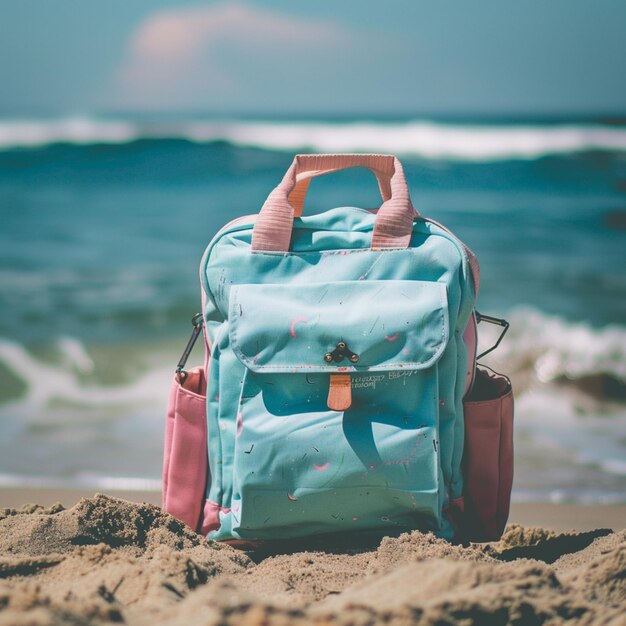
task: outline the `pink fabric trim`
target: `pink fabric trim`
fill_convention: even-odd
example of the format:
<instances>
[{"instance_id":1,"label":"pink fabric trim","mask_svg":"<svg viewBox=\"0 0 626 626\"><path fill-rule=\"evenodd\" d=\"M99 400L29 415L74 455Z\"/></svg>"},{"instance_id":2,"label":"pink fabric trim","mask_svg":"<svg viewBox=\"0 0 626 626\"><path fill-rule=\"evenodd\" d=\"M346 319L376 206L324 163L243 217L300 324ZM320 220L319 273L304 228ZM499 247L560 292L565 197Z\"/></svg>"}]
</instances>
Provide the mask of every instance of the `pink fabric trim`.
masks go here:
<instances>
[{"instance_id":1,"label":"pink fabric trim","mask_svg":"<svg viewBox=\"0 0 626 626\"><path fill-rule=\"evenodd\" d=\"M443 514L449 521L452 525L457 536L461 537L463 534L463 523L465 507L463 496L450 500L449 505L443 509Z\"/></svg>"},{"instance_id":2,"label":"pink fabric trim","mask_svg":"<svg viewBox=\"0 0 626 626\"><path fill-rule=\"evenodd\" d=\"M451 500L450 503L449 507L451 510L455 510L461 513L461 515L464 511L464 497L462 496Z\"/></svg>"},{"instance_id":3,"label":"pink fabric trim","mask_svg":"<svg viewBox=\"0 0 626 626\"><path fill-rule=\"evenodd\" d=\"M210 531L216 530L220 527L219 512L228 513L232 510L229 508L223 507L212 501L207 499L204 504L203 515L200 532L206 537Z\"/></svg>"},{"instance_id":4,"label":"pink fabric trim","mask_svg":"<svg viewBox=\"0 0 626 626\"><path fill-rule=\"evenodd\" d=\"M297 155L280 184L271 192L263 206L253 228L252 243L252 251L268 251L285 252L289 250L294 217L296 210L289 200L299 181L304 181L318 175L352 167L367 167L377 174L383 197L388 196L377 213L372 240L372 249L395 248L407 248L412 235L413 221L418 214L412 206L403 170L398 159L390 155L349 154L333 155ZM304 197L299 191L295 196L297 205Z\"/></svg>"},{"instance_id":5,"label":"pink fabric trim","mask_svg":"<svg viewBox=\"0 0 626 626\"><path fill-rule=\"evenodd\" d=\"M513 481L514 463L513 415L514 411L514 403L512 391L501 399L501 420L499 468L498 503L497 512L494 527L495 533L499 538L505 529L509 514L511 493Z\"/></svg>"},{"instance_id":6,"label":"pink fabric trim","mask_svg":"<svg viewBox=\"0 0 626 626\"><path fill-rule=\"evenodd\" d=\"M338 171L344 168L339 167L333 167L314 171L302 172L296 176L296 183L293 189L289 194L288 201L294 209L296 216L301 216L307 191L312 178L318 176ZM391 197L391 177L389 172L373 169L371 171L375 174L383 201L388 201Z\"/></svg>"},{"instance_id":7,"label":"pink fabric trim","mask_svg":"<svg viewBox=\"0 0 626 626\"><path fill-rule=\"evenodd\" d=\"M449 229L438 222L430 218L423 218L425 221L436 225L457 239L463 248L466 254L470 268L475 293L475 297L477 297L480 289L480 269L477 257L469 247L458 239Z\"/></svg>"},{"instance_id":8,"label":"pink fabric trim","mask_svg":"<svg viewBox=\"0 0 626 626\"><path fill-rule=\"evenodd\" d=\"M505 376L488 374L485 370L479 369L471 396L476 397L474 401L470 399L464 402L465 438L464 463L465 475L466 533L471 541L493 541L499 539L505 527L508 518L513 475L513 395L509 380Z\"/></svg>"},{"instance_id":9,"label":"pink fabric trim","mask_svg":"<svg viewBox=\"0 0 626 626\"><path fill-rule=\"evenodd\" d=\"M198 525L205 492L208 470L207 461L206 388L206 380L203 367L190 370L183 387L175 377L168 412L168 425L173 421L170 433L170 450L164 470L168 474L164 479L163 508L195 530ZM169 417L173 405L173 420Z\"/></svg>"},{"instance_id":10,"label":"pink fabric trim","mask_svg":"<svg viewBox=\"0 0 626 626\"><path fill-rule=\"evenodd\" d=\"M173 431L174 429L177 389L178 383L177 382L171 386L169 395L165 427L164 446L163 468L162 475L162 508L166 509L166 504L169 480L169 470Z\"/></svg>"},{"instance_id":11,"label":"pink fabric trim","mask_svg":"<svg viewBox=\"0 0 626 626\"><path fill-rule=\"evenodd\" d=\"M208 335L206 321L205 317L206 307L206 294L204 293L204 289L202 289L202 303L203 325L203 338L205 350L204 351L204 368L206 379L208 380L210 371L212 350L212 346Z\"/></svg>"},{"instance_id":12,"label":"pink fabric trim","mask_svg":"<svg viewBox=\"0 0 626 626\"><path fill-rule=\"evenodd\" d=\"M207 499L204 504L203 517L200 533L206 537L212 531L219 529L220 526L219 513L229 513L232 509L226 507L222 507L216 503ZM257 541L236 539L232 539L221 542L236 548L247 549L258 547L265 543L262 541Z\"/></svg>"},{"instance_id":13,"label":"pink fabric trim","mask_svg":"<svg viewBox=\"0 0 626 626\"><path fill-rule=\"evenodd\" d=\"M464 342L466 346L468 354L468 361L466 375L466 379L464 395L470 391L475 374L477 349L477 337L475 315L474 311L472 311L464 335Z\"/></svg>"}]
</instances>

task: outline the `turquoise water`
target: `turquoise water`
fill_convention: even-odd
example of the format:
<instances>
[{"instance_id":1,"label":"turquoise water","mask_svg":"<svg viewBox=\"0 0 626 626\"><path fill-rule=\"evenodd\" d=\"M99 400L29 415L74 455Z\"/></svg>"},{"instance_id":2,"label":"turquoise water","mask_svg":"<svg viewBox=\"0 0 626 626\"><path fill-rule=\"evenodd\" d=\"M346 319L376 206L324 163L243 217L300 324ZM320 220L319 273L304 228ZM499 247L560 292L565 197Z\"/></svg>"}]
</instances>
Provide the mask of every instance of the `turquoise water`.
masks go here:
<instances>
[{"instance_id":1,"label":"turquoise water","mask_svg":"<svg viewBox=\"0 0 626 626\"><path fill-rule=\"evenodd\" d=\"M144 120L116 119L0 121L0 484L65 484L97 486L158 487L163 414L169 379L191 327L188 320L200 307L197 265L210 237L231 218L256 212L297 151L382 151L398 153L404 164L415 205L423 214L445 224L476 252L482 267L481 312L509 317L513 329L491 362L512 373L517 390L517 455L515 498L624 502L626 475L626 126L586 120L475 121L389 120L221 121L194 119ZM366 171L354 170L313 181L306 210L315 211L342 205L373 207L380 204L374 179ZM483 341L488 344L491 329L484 329Z\"/></svg>"}]
</instances>

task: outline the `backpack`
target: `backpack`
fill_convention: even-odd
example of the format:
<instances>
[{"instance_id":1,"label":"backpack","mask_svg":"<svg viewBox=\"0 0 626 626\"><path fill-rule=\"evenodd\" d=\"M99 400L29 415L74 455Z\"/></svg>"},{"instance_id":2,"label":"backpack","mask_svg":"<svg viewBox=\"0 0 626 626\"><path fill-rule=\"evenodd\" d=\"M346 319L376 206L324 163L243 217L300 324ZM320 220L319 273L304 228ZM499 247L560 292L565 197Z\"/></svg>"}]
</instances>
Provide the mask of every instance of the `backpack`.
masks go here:
<instances>
[{"instance_id":1,"label":"backpack","mask_svg":"<svg viewBox=\"0 0 626 626\"><path fill-rule=\"evenodd\" d=\"M194 332L175 373L166 420L163 472L163 508L211 539L245 544L344 532L392 534L418 529L447 539L481 541L499 539L507 521L512 480L513 444L512 438L513 398L509 379L476 364L477 323L483 319L508 327L505 321L479 315L475 307L480 270L474 254L443 226L418 214L412 206L401 163L390 155L346 154L342 155L298 155L259 213L231 221L214 236L201 260L202 312L193 318ZM301 213L310 178L352 167L368 167L376 176L383 201L378 211L345 206L307 217ZM203 331L206 354L204 366L184 370L193 342Z\"/></svg>"}]
</instances>

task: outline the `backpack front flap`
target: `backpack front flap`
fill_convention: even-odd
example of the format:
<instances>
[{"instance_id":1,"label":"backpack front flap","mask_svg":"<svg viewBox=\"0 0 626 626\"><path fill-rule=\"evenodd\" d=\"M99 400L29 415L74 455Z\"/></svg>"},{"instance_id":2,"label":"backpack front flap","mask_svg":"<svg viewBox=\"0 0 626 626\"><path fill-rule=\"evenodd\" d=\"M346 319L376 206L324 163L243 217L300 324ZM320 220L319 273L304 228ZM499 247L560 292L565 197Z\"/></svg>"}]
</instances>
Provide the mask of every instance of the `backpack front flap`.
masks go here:
<instances>
[{"instance_id":1,"label":"backpack front flap","mask_svg":"<svg viewBox=\"0 0 626 626\"><path fill-rule=\"evenodd\" d=\"M439 393L437 362L448 344L449 326L445 284L395 280L318 283L305 285L240 284L230 289L229 332L219 344L220 361L229 363L229 371L219 370L225 384L238 389L237 405L212 413L209 435L221 438L222 479L229 482L228 505L215 538L267 539L299 536L342 530L371 529L383 526L439 530L441 473L438 441ZM329 392L336 374L348 377L351 401L341 412L329 406ZM345 357L330 362L325 358L343 341L356 363ZM235 356L237 362L223 360L224 351ZM371 302L380 301L373 316Z\"/></svg>"}]
</instances>

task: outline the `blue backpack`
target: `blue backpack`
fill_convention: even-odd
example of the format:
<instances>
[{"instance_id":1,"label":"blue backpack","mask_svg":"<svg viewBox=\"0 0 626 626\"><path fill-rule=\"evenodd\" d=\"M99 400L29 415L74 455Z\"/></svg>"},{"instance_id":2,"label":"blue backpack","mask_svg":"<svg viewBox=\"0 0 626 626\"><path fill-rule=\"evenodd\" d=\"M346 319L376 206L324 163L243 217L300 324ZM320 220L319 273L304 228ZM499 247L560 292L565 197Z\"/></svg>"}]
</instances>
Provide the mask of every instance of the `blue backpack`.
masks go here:
<instances>
[{"instance_id":1,"label":"blue backpack","mask_svg":"<svg viewBox=\"0 0 626 626\"><path fill-rule=\"evenodd\" d=\"M166 428L163 476L163 507L210 538L243 543L297 538L345 531L391 534L419 528L449 539L491 540L500 536L507 520L512 478L512 391L507 378L476 367L476 297L480 275L474 254L444 227L419 215L412 206L401 164L393 155L299 155L257 215L237 219L220 230L207 247L200 266L203 306L172 386ZM359 165L375 173L384 202L377 211L345 206L310 216L300 215L311 177ZM203 329L207 356L203 368L183 369L192 344Z\"/></svg>"}]
</instances>

